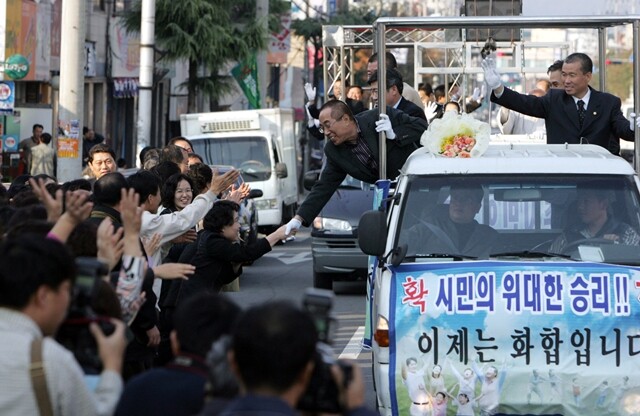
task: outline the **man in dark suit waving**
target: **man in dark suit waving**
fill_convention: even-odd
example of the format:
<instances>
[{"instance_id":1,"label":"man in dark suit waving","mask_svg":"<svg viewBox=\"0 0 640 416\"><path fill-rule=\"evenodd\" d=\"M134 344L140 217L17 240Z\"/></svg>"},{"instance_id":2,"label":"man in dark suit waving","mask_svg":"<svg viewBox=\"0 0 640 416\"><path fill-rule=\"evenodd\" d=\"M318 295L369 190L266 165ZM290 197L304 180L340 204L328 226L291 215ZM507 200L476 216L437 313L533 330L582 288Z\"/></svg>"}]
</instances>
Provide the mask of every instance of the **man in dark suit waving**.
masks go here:
<instances>
[{"instance_id":1,"label":"man in dark suit waving","mask_svg":"<svg viewBox=\"0 0 640 416\"><path fill-rule=\"evenodd\" d=\"M386 105L400 110L410 115L411 116L421 118L427 121L423 107L420 107L403 97L403 80L401 75L396 69L386 69L386 78L385 99ZM375 105L378 101L379 84L378 79L378 72L376 71L371 74L368 83L371 88L371 99Z\"/></svg>"},{"instance_id":2,"label":"man in dark suit waving","mask_svg":"<svg viewBox=\"0 0 640 416\"><path fill-rule=\"evenodd\" d=\"M421 135L428 127L426 120L412 116L388 106L385 114L379 114L378 109L368 110L354 116L346 104L339 100L332 100L325 103L320 110L319 118L320 130L328 139L324 149L326 161L319 179L298 210L295 216L287 225L286 234L289 235L299 229L301 225L308 226L316 217L347 175L368 183L375 183L379 178L379 166L380 162L378 133L384 131L386 135L386 157L387 165L386 178L396 178L409 155L420 146Z\"/></svg>"},{"instance_id":3,"label":"man in dark suit waving","mask_svg":"<svg viewBox=\"0 0 640 416\"><path fill-rule=\"evenodd\" d=\"M620 99L610 94L598 91L588 86L592 76L593 63L588 55L581 53L574 53L565 58L562 70L563 89L551 90L544 96L540 97L520 94L502 85L493 56L483 60L482 64L487 84L493 90L491 101L518 112L532 116L546 119L547 143L558 144L566 143L575 144L597 144L618 155L619 150L619 138L629 141L634 141L634 121L629 122L622 114ZM636 121L640 124L640 118Z\"/></svg>"}]
</instances>

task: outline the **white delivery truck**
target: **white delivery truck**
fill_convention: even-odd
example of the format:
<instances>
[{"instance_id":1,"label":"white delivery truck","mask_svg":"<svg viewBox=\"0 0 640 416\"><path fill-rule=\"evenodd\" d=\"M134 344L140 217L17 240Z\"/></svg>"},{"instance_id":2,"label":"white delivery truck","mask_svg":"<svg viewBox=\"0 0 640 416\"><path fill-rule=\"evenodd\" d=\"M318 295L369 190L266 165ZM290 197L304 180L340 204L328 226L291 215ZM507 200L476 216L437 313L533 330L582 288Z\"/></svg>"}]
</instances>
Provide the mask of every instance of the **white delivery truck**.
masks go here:
<instances>
[{"instance_id":1,"label":"white delivery truck","mask_svg":"<svg viewBox=\"0 0 640 416\"><path fill-rule=\"evenodd\" d=\"M381 415L528 415L637 415L640 392L640 181L629 163L596 145L491 144L483 155L466 159L442 157L422 147L409 157L396 182L378 181L379 209L363 214L358 227L360 248L375 258L369 287L372 358L377 401Z\"/></svg>"},{"instance_id":2,"label":"white delivery truck","mask_svg":"<svg viewBox=\"0 0 640 416\"><path fill-rule=\"evenodd\" d=\"M181 115L181 133L192 142L194 152L204 158L205 162L210 165L231 165L241 170L244 180L254 189L262 190L263 196L254 200L258 213L258 226L261 232L267 232L291 219L297 209L298 186L296 171L297 161L294 125L294 113L292 109L273 108L269 109L187 114Z\"/></svg>"}]
</instances>

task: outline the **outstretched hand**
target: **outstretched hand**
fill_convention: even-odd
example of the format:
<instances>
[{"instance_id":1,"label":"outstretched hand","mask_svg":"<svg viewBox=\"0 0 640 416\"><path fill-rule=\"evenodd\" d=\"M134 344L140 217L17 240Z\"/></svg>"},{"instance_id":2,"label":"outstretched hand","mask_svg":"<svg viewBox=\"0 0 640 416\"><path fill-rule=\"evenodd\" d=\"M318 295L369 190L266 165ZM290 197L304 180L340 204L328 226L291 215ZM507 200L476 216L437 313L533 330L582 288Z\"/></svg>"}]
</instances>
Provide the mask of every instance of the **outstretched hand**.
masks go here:
<instances>
[{"instance_id":1,"label":"outstretched hand","mask_svg":"<svg viewBox=\"0 0 640 416\"><path fill-rule=\"evenodd\" d=\"M485 81L490 89L494 90L502 86L500 74L497 69L495 59L493 55L491 55L485 59L481 61L481 66L484 72Z\"/></svg>"},{"instance_id":2,"label":"outstretched hand","mask_svg":"<svg viewBox=\"0 0 640 416\"><path fill-rule=\"evenodd\" d=\"M219 175L217 170L214 171L210 186L210 190L215 196L225 191L230 188L230 186L236 182L238 178L240 173L237 169L232 169L223 174L224 175Z\"/></svg>"},{"instance_id":3,"label":"outstretched hand","mask_svg":"<svg viewBox=\"0 0 640 416\"><path fill-rule=\"evenodd\" d=\"M42 203L44 205L47 212L47 220L50 222L56 222L63 212L63 191L59 189L55 192L55 197L50 194L46 188L44 181L41 179L36 180L30 177L29 183L33 192Z\"/></svg>"},{"instance_id":4,"label":"outstretched hand","mask_svg":"<svg viewBox=\"0 0 640 416\"><path fill-rule=\"evenodd\" d=\"M286 224L285 231L285 237L287 237L291 235L295 235L299 229L302 225L302 223L299 219L294 217Z\"/></svg>"},{"instance_id":5,"label":"outstretched hand","mask_svg":"<svg viewBox=\"0 0 640 416\"><path fill-rule=\"evenodd\" d=\"M65 209L64 216L68 216L76 225L88 218L93 208L93 204L90 200L90 193L82 190L77 190L75 191L67 191L65 197Z\"/></svg>"},{"instance_id":6,"label":"outstretched hand","mask_svg":"<svg viewBox=\"0 0 640 416\"><path fill-rule=\"evenodd\" d=\"M251 188L247 183L243 183L237 188L233 184L230 192L225 198L225 199L233 201L239 204L250 194Z\"/></svg>"},{"instance_id":7,"label":"outstretched hand","mask_svg":"<svg viewBox=\"0 0 640 416\"><path fill-rule=\"evenodd\" d=\"M432 120L436 118L437 114L438 106L436 102L430 101L425 107L425 115L427 119L427 120L430 124Z\"/></svg>"},{"instance_id":8,"label":"outstretched hand","mask_svg":"<svg viewBox=\"0 0 640 416\"><path fill-rule=\"evenodd\" d=\"M124 250L124 241L122 238L124 231L123 227L118 228L115 232L113 222L108 218L104 218L98 227L97 232L97 258L108 265L109 270L113 270L120 260Z\"/></svg>"},{"instance_id":9,"label":"outstretched hand","mask_svg":"<svg viewBox=\"0 0 640 416\"><path fill-rule=\"evenodd\" d=\"M315 101L316 95L316 88L312 86L313 85L309 83L305 83L304 86L305 91L307 98L309 102Z\"/></svg>"}]
</instances>

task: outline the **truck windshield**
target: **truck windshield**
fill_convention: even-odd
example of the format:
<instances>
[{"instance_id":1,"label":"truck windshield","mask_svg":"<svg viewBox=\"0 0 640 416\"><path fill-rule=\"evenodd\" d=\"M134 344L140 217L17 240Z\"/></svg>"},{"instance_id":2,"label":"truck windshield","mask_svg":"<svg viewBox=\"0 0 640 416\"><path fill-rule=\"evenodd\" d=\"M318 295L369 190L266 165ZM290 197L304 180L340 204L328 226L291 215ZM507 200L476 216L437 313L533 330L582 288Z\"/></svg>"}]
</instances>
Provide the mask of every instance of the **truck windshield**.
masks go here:
<instances>
[{"instance_id":1,"label":"truck windshield","mask_svg":"<svg viewBox=\"0 0 640 416\"><path fill-rule=\"evenodd\" d=\"M239 137L209 138L196 138L192 139L193 149L195 153L203 157L206 164L211 165L230 165L241 170L245 181L248 182L263 181L269 179L271 175L271 164L268 143L264 137L256 136L243 136Z\"/></svg>"},{"instance_id":2,"label":"truck windshield","mask_svg":"<svg viewBox=\"0 0 640 416\"><path fill-rule=\"evenodd\" d=\"M638 194L632 177L624 176L564 175L529 175L525 176L489 175L469 177L470 176L416 176L411 178L405 193L397 243L408 245L407 257L417 259L444 254L482 258L497 257L530 257L534 255L564 255L575 259L631 265L640 265L640 210Z\"/></svg>"}]
</instances>

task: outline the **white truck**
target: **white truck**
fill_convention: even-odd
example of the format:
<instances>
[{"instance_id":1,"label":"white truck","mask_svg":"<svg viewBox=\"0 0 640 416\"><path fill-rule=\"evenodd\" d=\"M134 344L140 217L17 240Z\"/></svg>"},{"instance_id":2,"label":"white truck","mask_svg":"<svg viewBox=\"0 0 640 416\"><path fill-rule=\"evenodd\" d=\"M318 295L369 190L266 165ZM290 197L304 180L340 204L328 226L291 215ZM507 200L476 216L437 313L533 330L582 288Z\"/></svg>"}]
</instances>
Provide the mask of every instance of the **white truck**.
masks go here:
<instances>
[{"instance_id":1,"label":"white truck","mask_svg":"<svg viewBox=\"0 0 640 416\"><path fill-rule=\"evenodd\" d=\"M363 214L358 227L361 250L374 257L370 286L369 318L374 379L380 415L483 414L536 415L637 414L640 361L636 356L640 351L640 181L629 163L599 146L492 143L483 155L466 159L441 157L424 148L416 150L408 159L395 185L383 180L377 183L379 209ZM604 223L598 232L591 226ZM470 215L471 223L460 219Z\"/></svg>"},{"instance_id":2,"label":"white truck","mask_svg":"<svg viewBox=\"0 0 640 416\"><path fill-rule=\"evenodd\" d=\"M261 232L267 232L291 219L297 209L298 188L297 175L297 159L294 126L294 113L292 109L268 109L186 114L180 116L182 135L192 142L194 152L204 158L205 162L210 165L231 165L241 170L244 180L254 189L262 190L263 196L254 200L258 213L258 226Z\"/></svg>"}]
</instances>

